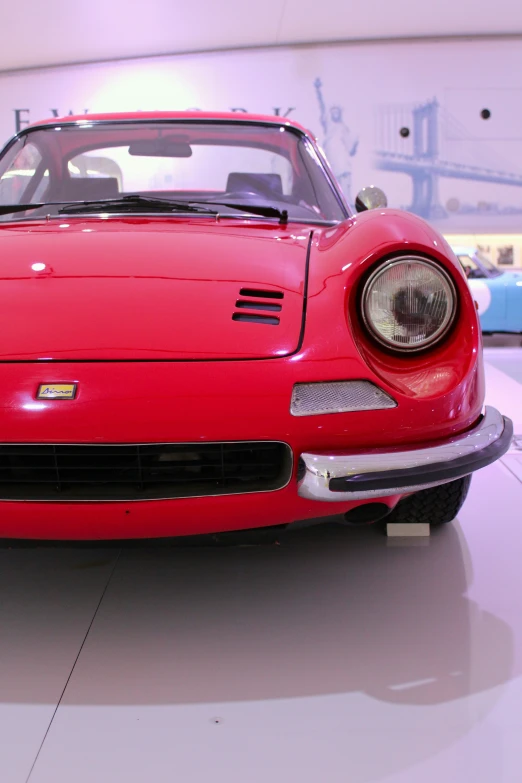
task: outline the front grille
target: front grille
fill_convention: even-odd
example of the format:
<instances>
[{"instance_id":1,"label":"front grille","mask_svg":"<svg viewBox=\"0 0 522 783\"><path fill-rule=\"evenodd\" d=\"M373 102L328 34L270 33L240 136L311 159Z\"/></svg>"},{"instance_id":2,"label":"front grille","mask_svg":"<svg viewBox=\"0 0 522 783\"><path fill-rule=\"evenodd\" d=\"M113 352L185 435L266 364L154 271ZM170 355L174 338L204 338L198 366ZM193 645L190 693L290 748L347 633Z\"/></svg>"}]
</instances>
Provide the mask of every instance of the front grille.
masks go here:
<instances>
[{"instance_id":1,"label":"front grille","mask_svg":"<svg viewBox=\"0 0 522 783\"><path fill-rule=\"evenodd\" d=\"M0 444L0 499L10 500L73 501L147 500L221 495L273 491L284 487L289 481L292 470L292 454L288 445L280 442L251 441L214 443L115 445L76 445Z\"/></svg>"}]
</instances>

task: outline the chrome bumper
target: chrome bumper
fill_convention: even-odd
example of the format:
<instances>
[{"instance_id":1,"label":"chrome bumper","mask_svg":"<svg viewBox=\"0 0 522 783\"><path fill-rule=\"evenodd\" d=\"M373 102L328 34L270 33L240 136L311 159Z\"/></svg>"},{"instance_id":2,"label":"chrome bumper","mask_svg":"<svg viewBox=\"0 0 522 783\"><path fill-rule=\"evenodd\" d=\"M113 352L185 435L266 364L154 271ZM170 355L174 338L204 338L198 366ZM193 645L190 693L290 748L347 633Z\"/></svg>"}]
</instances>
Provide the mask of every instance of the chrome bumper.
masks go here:
<instances>
[{"instance_id":1,"label":"chrome bumper","mask_svg":"<svg viewBox=\"0 0 522 783\"><path fill-rule=\"evenodd\" d=\"M427 448L390 452L378 452L363 454L324 454L302 453L301 458L305 468L304 477L298 482L298 494L307 499L335 502L361 500L414 492L448 482L465 476L495 461L508 450L513 436L513 426L511 420L503 416L494 408L487 406L484 415L475 428L440 445Z\"/></svg>"}]
</instances>

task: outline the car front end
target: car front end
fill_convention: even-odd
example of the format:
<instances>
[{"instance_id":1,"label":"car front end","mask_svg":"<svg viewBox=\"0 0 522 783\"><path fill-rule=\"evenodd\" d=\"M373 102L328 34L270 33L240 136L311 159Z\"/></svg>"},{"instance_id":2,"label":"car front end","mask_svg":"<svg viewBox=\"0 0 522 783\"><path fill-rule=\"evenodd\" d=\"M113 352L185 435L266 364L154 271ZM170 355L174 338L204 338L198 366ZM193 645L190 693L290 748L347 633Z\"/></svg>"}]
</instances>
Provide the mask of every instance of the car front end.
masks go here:
<instances>
[{"instance_id":1,"label":"car front end","mask_svg":"<svg viewBox=\"0 0 522 783\"><path fill-rule=\"evenodd\" d=\"M186 199L166 216L144 201L105 200L90 207L86 199L68 204L60 197L0 222L0 243L6 296L0 326L6 338L0 354L2 434L0 440L0 536L45 539L108 539L162 537L262 527L342 514L353 520L375 521L413 493L458 481L504 454L512 437L511 423L492 408L485 408L480 328L465 277L447 244L429 225L411 215L386 208L351 216L338 193L340 215L327 216L301 197L292 216L292 194L278 193L263 215L249 190L242 191L244 212L232 200L232 185L225 194ZM83 177L81 156L96 153L97 179L118 179L119 173L107 163L107 149L119 144L120 125L105 127L103 156L87 136L77 147L57 140L62 126L56 122L45 142L67 150L66 173L76 188ZM189 158L185 134L165 147L155 119L154 137L138 130L127 145L135 158ZM276 182L269 174L234 175L231 181L262 190ZM61 174L44 161L42 195ZM317 166L322 162L311 138L294 129ZM251 124L286 134L285 127L253 120ZM208 145L214 137L200 132L197 142ZM334 188L325 169L323 187ZM206 214L202 203L220 208ZM218 122L235 128L232 118ZM272 136L266 150L275 153ZM289 143L286 160L293 160Z\"/></svg>"}]
</instances>

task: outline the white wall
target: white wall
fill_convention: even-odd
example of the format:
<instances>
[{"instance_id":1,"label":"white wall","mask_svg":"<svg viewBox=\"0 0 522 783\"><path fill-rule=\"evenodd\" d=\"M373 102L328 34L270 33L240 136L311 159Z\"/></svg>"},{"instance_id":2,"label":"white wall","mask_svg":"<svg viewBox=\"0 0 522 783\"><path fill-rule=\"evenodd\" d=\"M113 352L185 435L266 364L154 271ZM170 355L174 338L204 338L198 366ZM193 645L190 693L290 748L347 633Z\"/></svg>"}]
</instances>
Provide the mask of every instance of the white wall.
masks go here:
<instances>
[{"instance_id":1,"label":"white wall","mask_svg":"<svg viewBox=\"0 0 522 783\"><path fill-rule=\"evenodd\" d=\"M412 176L379 169L378 160L396 161L412 155L419 169L428 171L430 162L414 155L414 133L404 140L398 133L402 125L413 128L412 107L438 99L438 160L461 164L469 173L471 165L483 170L512 175L516 184L510 185L442 177L439 182L439 197L432 201L437 209L426 215L447 232L519 232L522 225L522 40L493 40L375 43L273 48L262 50L211 53L78 66L0 75L0 141L14 133L16 117L20 124L50 116L53 109L61 113L133 110L181 110L191 107L215 110L243 109L264 113L287 113L313 130L324 144L337 174L352 173L352 191L372 181L384 185L392 205L408 207L412 204ZM321 124L317 90L314 83L320 77L328 120L326 135ZM343 109L343 123L333 124L329 109L336 104ZM355 136L360 142L355 155L351 156L343 143L352 144ZM480 119L483 107L492 111L490 120Z\"/></svg>"}]
</instances>

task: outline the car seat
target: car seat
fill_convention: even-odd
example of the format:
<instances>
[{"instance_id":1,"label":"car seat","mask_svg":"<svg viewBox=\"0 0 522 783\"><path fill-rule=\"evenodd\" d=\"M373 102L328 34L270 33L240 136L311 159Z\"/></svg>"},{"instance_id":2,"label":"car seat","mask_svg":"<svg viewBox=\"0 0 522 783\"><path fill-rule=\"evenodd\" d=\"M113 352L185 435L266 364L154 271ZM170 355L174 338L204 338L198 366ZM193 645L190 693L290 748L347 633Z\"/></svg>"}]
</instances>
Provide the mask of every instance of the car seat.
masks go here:
<instances>
[{"instance_id":1,"label":"car seat","mask_svg":"<svg viewBox=\"0 0 522 783\"><path fill-rule=\"evenodd\" d=\"M279 197L283 196L282 180L280 175L276 173L258 173L232 172L228 175L226 190L228 192L252 192L261 195Z\"/></svg>"}]
</instances>

